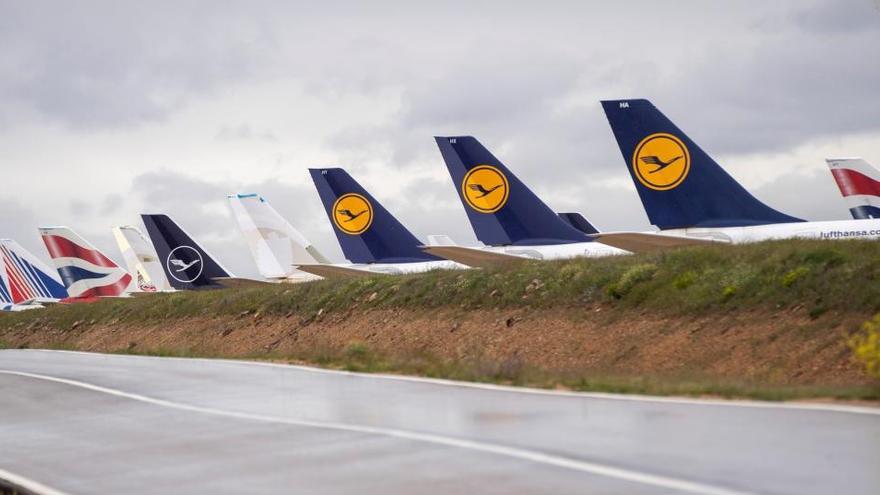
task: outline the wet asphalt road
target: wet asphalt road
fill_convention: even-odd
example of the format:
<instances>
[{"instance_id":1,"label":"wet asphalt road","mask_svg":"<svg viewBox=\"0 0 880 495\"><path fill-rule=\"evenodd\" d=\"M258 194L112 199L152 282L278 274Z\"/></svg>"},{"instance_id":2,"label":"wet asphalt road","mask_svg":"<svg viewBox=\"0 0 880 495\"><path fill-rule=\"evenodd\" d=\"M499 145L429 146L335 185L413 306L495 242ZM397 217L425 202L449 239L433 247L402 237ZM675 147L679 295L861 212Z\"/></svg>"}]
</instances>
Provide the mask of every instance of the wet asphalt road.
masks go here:
<instances>
[{"instance_id":1,"label":"wet asphalt road","mask_svg":"<svg viewBox=\"0 0 880 495\"><path fill-rule=\"evenodd\" d=\"M781 407L769 404L708 402L578 394L526 392L252 363L3 349L0 362L0 469L64 493L290 493L556 494L759 493L876 493L880 483L880 410L867 408Z\"/></svg>"}]
</instances>

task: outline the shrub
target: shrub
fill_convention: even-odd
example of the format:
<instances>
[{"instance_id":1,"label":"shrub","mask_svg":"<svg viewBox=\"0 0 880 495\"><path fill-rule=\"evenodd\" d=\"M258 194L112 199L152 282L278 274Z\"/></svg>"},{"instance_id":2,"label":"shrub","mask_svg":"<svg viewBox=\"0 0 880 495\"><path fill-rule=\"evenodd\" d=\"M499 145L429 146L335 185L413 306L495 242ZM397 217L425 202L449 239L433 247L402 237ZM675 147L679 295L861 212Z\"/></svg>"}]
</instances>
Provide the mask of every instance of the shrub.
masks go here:
<instances>
[{"instance_id":1,"label":"shrub","mask_svg":"<svg viewBox=\"0 0 880 495\"><path fill-rule=\"evenodd\" d=\"M657 265L650 263L645 263L635 265L626 270L621 276L617 283L610 285L607 290L610 295L616 298L620 298L629 293L637 284L651 279L657 270Z\"/></svg>"},{"instance_id":2,"label":"shrub","mask_svg":"<svg viewBox=\"0 0 880 495\"><path fill-rule=\"evenodd\" d=\"M809 268L803 266L799 266L799 267L788 272L784 275L781 282L784 287L789 287L802 278L806 276L810 272Z\"/></svg>"},{"instance_id":3,"label":"shrub","mask_svg":"<svg viewBox=\"0 0 880 495\"><path fill-rule=\"evenodd\" d=\"M675 278L673 282L674 287L681 290L685 289L690 286L695 282L697 276L694 271L689 270L682 273Z\"/></svg>"},{"instance_id":4,"label":"shrub","mask_svg":"<svg viewBox=\"0 0 880 495\"><path fill-rule=\"evenodd\" d=\"M871 320L865 322L860 332L852 336L849 340L849 345L853 352L853 356L855 360L863 365L867 374L875 378L880 379L880 312Z\"/></svg>"},{"instance_id":5,"label":"shrub","mask_svg":"<svg viewBox=\"0 0 880 495\"><path fill-rule=\"evenodd\" d=\"M729 299L734 296L737 292L737 287L735 286L725 286L722 291L722 299L725 301Z\"/></svg>"}]
</instances>

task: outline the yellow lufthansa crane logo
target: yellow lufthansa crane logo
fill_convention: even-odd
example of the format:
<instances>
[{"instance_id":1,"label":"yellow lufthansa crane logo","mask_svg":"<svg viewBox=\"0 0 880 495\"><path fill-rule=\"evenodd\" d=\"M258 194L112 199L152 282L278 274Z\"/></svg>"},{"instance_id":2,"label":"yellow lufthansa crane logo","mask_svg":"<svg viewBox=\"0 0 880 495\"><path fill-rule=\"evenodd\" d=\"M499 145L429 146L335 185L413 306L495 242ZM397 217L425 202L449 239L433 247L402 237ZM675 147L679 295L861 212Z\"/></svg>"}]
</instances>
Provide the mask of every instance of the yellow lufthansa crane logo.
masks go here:
<instances>
[{"instance_id":1,"label":"yellow lufthansa crane logo","mask_svg":"<svg viewBox=\"0 0 880 495\"><path fill-rule=\"evenodd\" d=\"M690 167L690 155L684 143L678 138L670 134L656 133L646 137L638 144L633 155L632 164L634 172L640 183L648 188L661 191L674 189L684 181L688 174Z\"/></svg>"},{"instance_id":2,"label":"yellow lufthansa crane logo","mask_svg":"<svg viewBox=\"0 0 880 495\"><path fill-rule=\"evenodd\" d=\"M504 174L496 168L489 165L478 165L469 171L465 176L462 182L462 195L468 205L477 211L483 213L493 213L499 210L506 204L509 194L508 180Z\"/></svg>"},{"instance_id":3,"label":"yellow lufthansa crane logo","mask_svg":"<svg viewBox=\"0 0 880 495\"><path fill-rule=\"evenodd\" d=\"M372 222L373 216L373 208L367 199L360 195L352 193L348 193L338 198L333 205L333 219L336 227L346 234L355 235L361 234L369 228Z\"/></svg>"}]
</instances>

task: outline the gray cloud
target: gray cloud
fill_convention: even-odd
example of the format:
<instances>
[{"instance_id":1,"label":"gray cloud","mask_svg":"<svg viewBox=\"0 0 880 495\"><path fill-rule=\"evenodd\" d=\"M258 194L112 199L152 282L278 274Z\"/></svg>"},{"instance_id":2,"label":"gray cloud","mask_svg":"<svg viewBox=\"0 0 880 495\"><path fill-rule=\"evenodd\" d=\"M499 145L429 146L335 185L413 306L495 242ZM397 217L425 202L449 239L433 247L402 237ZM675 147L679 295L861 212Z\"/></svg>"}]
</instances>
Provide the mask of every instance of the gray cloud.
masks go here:
<instances>
[{"instance_id":1,"label":"gray cloud","mask_svg":"<svg viewBox=\"0 0 880 495\"><path fill-rule=\"evenodd\" d=\"M0 42L4 47L0 60L0 99L29 108L38 116L61 122L76 130L103 128L161 120L187 103L190 98L210 92L222 84L245 79L252 74L273 43L258 21L233 11L212 8L211 2L139 4L102 1L75 5L37 2L4 2L0 33Z\"/></svg>"},{"instance_id":2,"label":"gray cloud","mask_svg":"<svg viewBox=\"0 0 880 495\"><path fill-rule=\"evenodd\" d=\"M273 142L277 142L278 138L270 131L257 131L253 129L247 124L242 124L237 126L222 126L215 137L219 141L244 141L259 140Z\"/></svg>"},{"instance_id":3,"label":"gray cloud","mask_svg":"<svg viewBox=\"0 0 880 495\"><path fill-rule=\"evenodd\" d=\"M0 1L0 170L15 183L4 193L0 235L35 237L35 223L67 223L114 256L116 251L107 229L112 223L134 223L140 211L168 212L234 270L251 275L254 269L223 201L230 192L259 192L331 257L342 259L325 214L304 169L313 165L344 165L418 235L445 233L466 244L474 239L431 136L474 134L556 210L577 210L607 229L644 228L647 222L598 101L607 98L648 97L707 150L769 204L799 216L818 219L845 218L846 211L823 165L821 153L871 154L880 140L880 63L880 11L872 0L752 3L688 2L671 5L641 0L617 4L561 1L542 6L498 1L425 4L404 1L299 3L264 0L232 5L204 1L150 3L90 2L75 4ZM64 164L32 181L19 171L35 164ZM87 173L66 164L75 153L78 165L96 163ZM388 185L398 186L399 194L387 194Z\"/></svg>"}]
</instances>

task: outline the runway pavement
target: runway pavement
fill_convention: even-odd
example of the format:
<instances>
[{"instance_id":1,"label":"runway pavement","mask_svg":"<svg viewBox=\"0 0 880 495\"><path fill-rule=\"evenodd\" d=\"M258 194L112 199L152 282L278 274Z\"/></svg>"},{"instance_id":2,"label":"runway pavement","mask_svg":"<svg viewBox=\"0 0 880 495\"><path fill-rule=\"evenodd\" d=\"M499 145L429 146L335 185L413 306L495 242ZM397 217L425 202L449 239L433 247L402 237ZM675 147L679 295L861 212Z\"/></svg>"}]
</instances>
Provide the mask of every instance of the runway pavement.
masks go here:
<instances>
[{"instance_id":1,"label":"runway pavement","mask_svg":"<svg viewBox=\"0 0 880 495\"><path fill-rule=\"evenodd\" d=\"M308 368L222 360L176 359L28 350L2 350L0 360L0 475L44 493L98 494L103 493L357 493L605 494L876 493L880 482L880 410L866 407L806 406L545 392L326 371Z\"/></svg>"}]
</instances>

